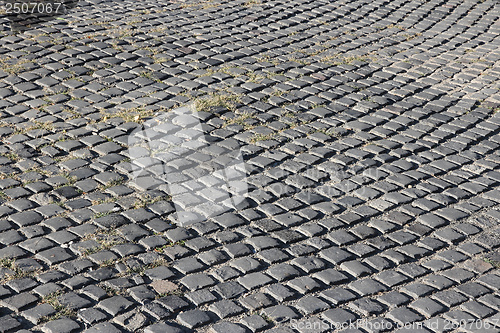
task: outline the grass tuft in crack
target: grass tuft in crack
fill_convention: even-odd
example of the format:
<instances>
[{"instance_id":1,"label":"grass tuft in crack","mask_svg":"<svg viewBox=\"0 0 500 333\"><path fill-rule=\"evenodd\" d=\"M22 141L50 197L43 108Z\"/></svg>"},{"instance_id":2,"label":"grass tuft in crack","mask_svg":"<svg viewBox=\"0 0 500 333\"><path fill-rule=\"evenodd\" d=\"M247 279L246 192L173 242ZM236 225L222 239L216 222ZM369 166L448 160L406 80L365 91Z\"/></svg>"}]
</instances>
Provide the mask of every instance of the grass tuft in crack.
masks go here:
<instances>
[{"instance_id":1,"label":"grass tuft in crack","mask_svg":"<svg viewBox=\"0 0 500 333\"><path fill-rule=\"evenodd\" d=\"M24 270L19 267L16 263L15 259L5 258L0 259L0 268L4 268L10 271L5 272L3 277L0 281L0 284L4 284L11 280L24 278L29 277L33 277L42 270Z\"/></svg>"},{"instance_id":2,"label":"grass tuft in crack","mask_svg":"<svg viewBox=\"0 0 500 333\"><path fill-rule=\"evenodd\" d=\"M271 133L273 134L256 134L252 137L250 138L250 142L253 143L255 143L259 141L263 141L272 140L276 135L276 133Z\"/></svg>"},{"instance_id":3,"label":"grass tuft in crack","mask_svg":"<svg viewBox=\"0 0 500 333\"><path fill-rule=\"evenodd\" d=\"M198 98L194 102L194 106L197 111L207 111L213 107L223 107L229 110L234 111L239 103L241 103L241 97L240 95L221 92L222 93L213 93L213 92Z\"/></svg>"},{"instance_id":4,"label":"grass tuft in crack","mask_svg":"<svg viewBox=\"0 0 500 333\"><path fill-rule=\"evenodd\" d=\"M47 295L42 298L41 303L49 304L53 307L56 312L55 314L50 316L42 317L40 321L45 322L56 320L62 317L67 317L69 318L76 317L76 312L68 307L61 304L59 300L60 296L65 293L62 291L58 291Z\"/></svg>"},{"instance_id":5,"label":"grass tuft in crack","mask_svg":"<svg viewBox=\"0 0 500 333\"><path fill-rule=\"evenodd\" d=\"M103 117L101 121L104 122L112 118L121 118L125 122L132 122L141 123L152 117L157 113L165 110L162 109L158 110L146 109L148 108L141 106L143 107L139 107L121 110L117 112L110 113L106 113L102 110Z\"/></svg>"},{"instance_id":6,"label":"grass tuft in crack","mask_svg":"<svg viewBox=\"0 0 500 333\"><path fill-rule=\"evenodd\" d=\"M134 202L133 207L135 209L144 208L160 201L166 201L171 199L170 197L165 195L163 196L158 196L154 197L150 195L146 194L146 195L141 196Z\"/></svg>"}]
</instances>

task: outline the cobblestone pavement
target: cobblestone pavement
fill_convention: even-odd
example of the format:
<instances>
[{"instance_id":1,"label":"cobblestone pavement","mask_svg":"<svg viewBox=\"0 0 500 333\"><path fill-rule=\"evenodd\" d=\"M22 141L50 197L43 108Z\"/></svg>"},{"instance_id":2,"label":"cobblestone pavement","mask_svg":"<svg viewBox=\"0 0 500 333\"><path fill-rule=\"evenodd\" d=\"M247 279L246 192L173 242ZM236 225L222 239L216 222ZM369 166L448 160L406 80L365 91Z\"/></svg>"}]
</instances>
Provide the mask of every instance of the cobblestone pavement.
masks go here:
<instances>
[{"instance_id":1,"label":"cobblestone pavement","mask_svg":"<svg viewBox=\"0 0 500 333\"><path fill-rule=\"evenodd\" d=\"M500 228L500 134L500 2L491 0L390 0L192 1L117 1L83 1L68 14L34 28L11 32L5 17L0 35L0 193L0 332L145 332L211 332L216 333L263 332L500 332ZM192 102L210 145L168 170L181 183L167 188L153 162L142 164L151 173L132 178L136 158L128 147L130 135L141 123ZM224 165L224 154L239 149L245 159L248 193L237 209L220 214L221 200L216 189L207 193L204 206L192 192L201 185L212 188L211 170ZM183 195L179 200L192 224L181 226L172 201L173 190ZM335 329L335 325L361 320L360 325ZM423 326L404 327L400 324L425 322ZM191 163L203 166L194 175Z\"/></svg>"}]
</instances>

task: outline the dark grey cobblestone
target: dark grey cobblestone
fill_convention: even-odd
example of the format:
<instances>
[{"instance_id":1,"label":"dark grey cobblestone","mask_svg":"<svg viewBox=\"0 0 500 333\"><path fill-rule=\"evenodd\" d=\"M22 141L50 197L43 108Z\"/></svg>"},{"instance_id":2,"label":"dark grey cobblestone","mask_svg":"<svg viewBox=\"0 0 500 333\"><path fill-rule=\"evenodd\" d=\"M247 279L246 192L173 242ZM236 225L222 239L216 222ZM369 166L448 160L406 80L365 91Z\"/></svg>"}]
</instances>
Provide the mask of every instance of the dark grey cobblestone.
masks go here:
<instances>
[{"instance_id":1,"label":"dark grey cobblestone","mask_svg":"<svg viewBox=\"0 0 500 333\"><path fill-rule=\"evenodd\" d=\"M487 321L498 332L500 219L499 52L498 4L495 0L475 1L308 1L126 1L81 1L64 16L28 27L12 24L9 15L0 20L0 332L235 332L330 332L293 327L290 318L302 323L338 323L359 319L396 324L466 319ZM167 168L157 159L150 159L148 149L130 150L130 134L144 122L196 99L200 111L197 115L209 144L195 155L170 161ZM226 162L228 152L242 151L249 186L245 201L231 211L222 210L226 197L219 191L220 179L209 174ZM158 142L177 131L169 124L144 134ZM177 126L198 124L190 117L178 117ZM391 331L442 332L429 324L427 328ZM177 204L191 211L176 213L174 195L183 195ZM164 173L177 181L169 187L159 177ZM364 327L341 332L380 332ZM207 186L198 197L192 194L201 186ZM176 138L193 134L186 128ZM134 179L138 166L145 173ZM194 223L182 226L182 217Z\"/></svg>"}]
</instances>

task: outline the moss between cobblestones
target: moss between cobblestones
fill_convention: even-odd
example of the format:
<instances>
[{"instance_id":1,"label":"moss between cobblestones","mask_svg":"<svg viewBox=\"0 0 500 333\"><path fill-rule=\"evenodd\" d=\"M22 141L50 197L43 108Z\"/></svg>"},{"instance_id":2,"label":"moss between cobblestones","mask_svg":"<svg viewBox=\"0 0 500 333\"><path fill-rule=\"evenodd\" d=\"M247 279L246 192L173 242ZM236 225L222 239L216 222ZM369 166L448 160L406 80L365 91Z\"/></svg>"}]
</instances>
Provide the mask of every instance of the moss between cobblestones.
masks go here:
<instances>
[{"instance_id":1,"label":"moss between cobblestones","mask_svg":"<svg viewBox=\"0 0 500 333\"><path fill-rule=\"evenodd\" d=\"M19 268L16 264L16 263L15 259L3 258L5 259L0 259L0 267L5 268L12 271L12 273L6 273L6 275L0 280L0 284L3 284L11 280L23 278L33 276L35 275L37 271L24 271Z\"/></svg>"},{"instance_id":2,"label":"moss between cobblestones","mask_svg":"<svg viewBox=\"0 0 500 333\"><path fill-rule=\"evenodd\" d=\"M22 59L14 63L10 63L15 60L11 58L3 59L0 58L0 70L2 70L10 74L16 74L22 72L26 69L25 65L32 63L33 63L33 61L28 59Z\"/></svg>"},{"instance_id":3,"label":"moss between cobblestones","mask_svg":"<svg viewBox=\"0 0 500 333\"><path fill-rule=\"evenodd\" d=\"M483 260L488 263L492 265L495 268L500 269L500 262L498 261L493 260L488 258L484 258Z\"/></svg>"},{"instance_id":4,"label":"moss between cobblestones","mask_svg":"<svg viewBox=\"0 0 500 333\"><path fill-rule=\"evenodd\" d=\"M159 64L170 61L171 60L172 60L171 58L163 57L157 57L156 55L152 57L154 58L153 59L155 64Z\"/></svg>"},{"instance_id":5,"label":"moss between cobblestones","mask_svg":"<svg viewBox=\"0 0 500 333\"><path fill-rule=\"evenodd\" d=\"M221 118L225 121L222 127L226 127L232 125L238 125L242 126L245 130L249 130L255 127L254 125L251 125L246 122L246 120L251 119L251 115L247 113L243 113L233 118L227 118L223 117Z\"/></svg>"},{"instance_id":6,"label":"moss between cobblestones","mask_svg":"<svg viewBox=\"0 0 500 333\"><path fill-rule=\"evenodd\" d=\"M330 129L317 129L310 133L322 133L329 136L337 137L341 137L341 134L334 129L328 128Z\"/></svg>"},{"instance_id":7,"label":"moss between cobblestones","mask_svg":"<svg viewBox=\"0 0 500 333\"><path fill-rule=\"evenodd\" d=\"M99 266L100 268L109 267L116 265L119 262L115 259L108 259L110 260L106 260L99 264Z\"/></svg>"},{"instance_id":8,"label":"moss between cobblestones","mask_svg":"<svg viewBox=\"0 0 500 333\"><path fill-rule=\"evenodd\" d=\"M266 322L270 323L274 323L273 319L267 315L263 313L258 313L258 315L260 315Z\"/></svg>"},{"instance_id":9,"label":"moss between cobblestones","mask_svg":"<svg viewBox=\"0 0 500 333\"><path fill-rule=\"evenodd\" d=\"M421 33L417 33L413 34L407 34L403 35L406 39L406 41L409 41L422 35Z\"/></svg>"},{"instance_id":10,"label":"moss between cobblestones","mask_svg":"<svg viewBox=\"0 0 500 333\"><path fill-rule=\"evenodd\" d=\"M290 57L288 60L292 62L294 62L298 63L302 65L310 65L311 63L311 61L307 60L294 57Z\"/></svg>"},{"instance_id":11,"label":"moss between cobblestones","mask_svg":"<svg viewBox=\"0 0 500 333\"><path fill-rule=\"evenodd\" d=\"M222 5L222 3L214 3L214 1L213 0L209 0L209 1L202 2L188 3L184 3L179 6L181 8L186 9L184 8L196 7L200 7L204 9L214 8Z\"/></svg>"},{"instance_id":12,"label":"moss between cobblestones","mask_svg":"<svg viewBox=\"0 0 500 333\"><path fill-rule=\"evenodd\" d=\"M480 107L483 107L489 109L493 111L493 113L496 113L500 111L500 107L496 107L496 108L486 105L484 105L480 104Z\"/></svg>"},{"instance_id":13,"label":"moss between cobblestones","mask_svg":"<svg viewBox=\"0 0 500 333\"><path fill-rule=\"evenodd\" d=\"M33 130L41 129L42 130L46 130L51 132L54 131L54 125L52 121L48 122L38 121L34 120L32 125L29 125L25 127L20 128L16 128L16 129L13 134L14 135L21 134L25 134Z\"/></svg>"},{"instance_id":14,"label":"moss between cobblestones","mask_svg":"<svg viewBox=\"0 0 500 333\"><path fill-rule=\"evenodd\" d=\"M82 256L86 257L90 255L101 251L110 249L114 246L126 243L125 240L118 235L118 231L115 229L111 229L107 230L102 230L92 234L87 235L81 239L84 241L94 240L100 245L87 249L82 252ZM100 266L106 266L104 261ZM118 262L115 259L112 263ZM97 216L100 217L107 215L107 214L100 216Z\"/></svg>"},{"instance_id":15,"label":"moss between cobblestones","mask_svg":"<svg viewBox=\"0 0 500 333\"><path fill-rule=\"evenodd\" d=\"M197 98L194 102L194 106L197 111L206 111L213 107L223 107L229 110L234 111L236 108L237 104L241 102L241 95L233 94L225 92L220 92L218 93L210 93L201 97Z\"/></svg>"},{"instance_id":16,"label":"moss between cobblestones","mask_svg":"<svg viewBox=\"0 0 500 333\"><path fill-rule=\"evenodd\" d=\"M159 79L154 77L154 72L150 71L144 71L140 73L141 78L142 77L147 78L151 80L156 82L161 83L161 80Z\"/></svg>"},{"instance_id":17,"label":"moss between cobblestones","mask_svg":"<svg viewBox=\"0 0 500 333\"><path fill-rule=\"evenodd\" d=\"M245 7L251 7L255 5L259 5L263 3L262 2L261 0L248 0L250 1L246 1L244 4Z\"/></svg>"},{"instance_id":18,"label":"moss between cobblestones","mask_svg":"<svg viewBox=\"0 0 500 333\"><path fill-rule=\"evenodd\" d=\"M274 133L270 134L256 134L252 137L250 138L250 142L253 143L255 143L259 141L263 141L272 140L277 134L278 133Z\"/></svg>"},{"instance_id":19,"label":"moss between cobblestones","mask_svg":"<svg viewBox=\"0 0 500 333\"><path fill-rule=\"evenodd\" d=\"M116 112L110 113L105 113L101 110L101 114L103 114L103 117L100 122L104 122L112 118L121 118L125 122L132 122L141 123L151 117L156 113L162 111L162 109L158 110L147 109L144 107L137 107L135 108L127 109Z\"/></svg>"},{"instance_id":20,"label":"moss between cobblestones","mask_svg":"<svg viewBox=\"0 0 500 333\"><path fill-rule=\"evenodd\" d=\"M227 66L222 66L216 69L206 68L208 69L203 70L203 72L202 74L198 74L197 77L202 77L211 76L217 73L223 73L228 75L235 76L235 74L230 71L230 69L235 68L236 68L236 66L226 65Z\"/></svg>"},{"instance_id":21,"label":"moss between cobblestones","mask_svg":"<svg viewBox=\"0 0 500 333\"><path fill-rule=\"evenodd\" d=\"M155 296L155 299L159 299L164 297L173 295L182 297L186 293L180 290L174 290L176 291L171 291L166 293L162 293Z\"/></svg>"},{"instance_id":22,"label":"moss between cobblestones","mask_svg":"<svg viewBox=\"0 0 500 333\"><path fill-rule=\"evenodd\" d=\"M61 187L73 185L77 182L78 178L75 176L70 176L68 172L64 172L60 174L60 175L68 180L68 183L61 185L55 188Z\"/></svg>"},{"instance_id":23,"label":"moss between cobblestones","mask_svg":"<svg viewBox=\"0 0 500 333\"><path fill-rule=\"evenodd\" d=\"M124 272L120 273L120 276L127 276L131 274L135 274L144 275L146 270L154 268L161 266L168 266L168 262L164 259L160 258L149 264L140 266L131 267L127 266L127 268ZM120 261L126 261L125 257L124 259ZM117 262L119 261L114 261Z\"/></svg>"},{"instance_id":24,"label":"moss between cobblestones","mask_svg":"<svg viewBox=\"0 0 500 333\"><path fill-rule=\"evenodd\" d=\"M20 160L20 158L18 154L13 152L8 152L10 153L4 153L0 154L0 155L9 159L14 162L16 162Z\"/></svg>"},{"instance_id":25,"label":"moss between cobblestones","mask_svg":"<svg viewBox=\"0 0 500 333\"><path fill-rule=\"evenodd\" d=\"M336 55L326 56L320 59L320 61L326 63L331 64L336 66L343 65L351 65L355 63L356 62L368 62L369 60L374 61L376 58L372 56L341 56L337 54Z\"/></svg>"},{"instance_id":26,"label":"moss between cobblestones","mask_svg":"<svg viewBox=\"0 0 500 333\"><path fill-rule=\"evenodd\" d=\"M50 316L42 317L40 321L42 323L50 321L56 320L62 317L70 317L68 318L76 317L76 312L73 310L65 306L60 303L58 298L65 292L61 290L47 295L42 298L41 303L45 303L52 306L56 312L55 314Z\"/></svg>"},{"instance_id":27,"label":"moss between cobblestones","mask_svg":"<svg viewBox=\"0 0 500 333\"><path fill-rule=\"evenodd\" d=\"M158 202L161 201L166 201L171 200L171 197L167 195L153 197L147 194L140 197L134 202L133 207L134 209L143 208Z\"/></svg>"},{"instance_id":28,"label":"moss between cobblestones","mask_svg":"<svg viewBox=\"0 0 500 333\"><path fill-rule=\"evenodd\" d=\"M299 120L297 116L294 112L288 111L284 111L280 116L280 121L288 125L290 129L294 128L301 125L307 125L313 121ZM253 135L249 140L250 143L255 143L261 141L271 140L279 135L284 130L280 130L276 132L269 134L264 134L258 133ZM338 138L342 136L336 129L331 128L327 129L317 129L310 132L309 134L316 133L322 133L329 136ZM310 109L321 107L321 105L315 105Z\"/></svg>"},{"instance_id":29,"label":"moss between cobblestones","mask_svg":"<svg viewBox=\"0 0 500 333\"><path fill-rule=\"evenodd\" d=\"M185 245L185 241L183 240L175 242L169 242L171 243L167 244L154 248L153 251L161 253L163 253L164 250L170 247L172 247L176 245L184 246Z\"/></svg>"},{"instance_id":30,"label":"moss between cobblestones","mask_svg":"<svg viewBox=\"0 0 500 333\"><path fill-rule=\"evenodd\" d=\"M126 179L124 178L120 178L122 179L116 179L108 182L108 183L97 186L99 191L104 191L112 187L122 185L126 182Z\"/></svg>"}]
</instances>

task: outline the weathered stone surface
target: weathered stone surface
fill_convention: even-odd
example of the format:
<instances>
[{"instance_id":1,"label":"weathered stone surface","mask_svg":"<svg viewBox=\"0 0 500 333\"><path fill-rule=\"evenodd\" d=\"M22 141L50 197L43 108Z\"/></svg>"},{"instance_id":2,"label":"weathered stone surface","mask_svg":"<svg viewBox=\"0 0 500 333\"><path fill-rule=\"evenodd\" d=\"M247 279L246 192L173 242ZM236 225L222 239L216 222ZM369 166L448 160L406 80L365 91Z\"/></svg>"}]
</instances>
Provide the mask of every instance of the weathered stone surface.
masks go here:
<instances>
[{"instance_id":1,"label":"weathered stone surface","mask_svg":"<svg viewBox=\"0 0 500 333\"><path fill-rule=\"evenodd\" d=\"M0 281L0 305L4 307L0 332L181 332L307 332L311 330L290 327L290 319L329 324L368 319L372 323L402 323L424 320L491 320L498 318L500 189L499 51L498 4L493 0L476 1L368 2L360 0L330 1L208 1L80 1L82 11L71 8L76 1L64 2L65 20L29 14L29 26L16 14L4 14L0 31ZM45 322L55 309L71 316ZM360 328L355 332L379 330Z\"/></svg>"},{"instance_id":2,"label":"weathered stone surface","mask_svg":"<svg viewBox=\"0 0 500 333\"><path fill-rule=\"evenodd\" d=\"M151 287L159 294L164 294L168 293L173 292L178 289L178 285L169 281L165 280L156 280L151 283Z\"/></svg>"}]
</instances>

